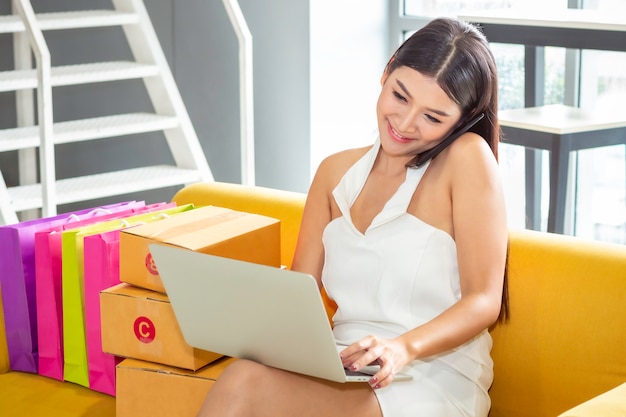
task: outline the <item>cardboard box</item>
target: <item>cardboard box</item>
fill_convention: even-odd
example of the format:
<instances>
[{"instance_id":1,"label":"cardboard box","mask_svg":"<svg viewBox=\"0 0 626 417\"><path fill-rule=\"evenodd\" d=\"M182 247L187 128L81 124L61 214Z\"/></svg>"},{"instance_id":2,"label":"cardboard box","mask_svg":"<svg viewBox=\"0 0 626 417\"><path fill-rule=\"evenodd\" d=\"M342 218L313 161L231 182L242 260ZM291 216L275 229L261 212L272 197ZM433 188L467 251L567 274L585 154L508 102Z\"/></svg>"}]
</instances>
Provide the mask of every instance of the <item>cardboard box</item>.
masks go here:
<instances>
[{"instance_id":1,"label":"cardboard box","mask_svg":"<svg viewBox=\"0 0 626 417\"><path fill-rule=\"evenodd\" d=\"M141 287L165 293L163 285L150 253L148 245L155 242L177 246L204 253L266 265L280 267L280 221L274 218L212 206L205 206L160 221L123 230L120 236L120 281Z\"/></svg>"},{"instance_id":2,"label":"cardboard box","mask_svg":"<svg viewBox=\"0 0 626 417\"><path fill-rule=\"evenodd\" d=\"M236 359L230 358L224 358L195 372L148 362L129 359L124 360L117 366L116 373L117 386L116 399L116 417L135 417L139 416L162 417L195 417L199 411L206 395L225 368Z\"/></svg>"},{"instance_id":3,"label":"cardboard box","mask_svg":"<svg viewBox=\"0 0 626 417\"><path fill-rule=\"evenodd\" d=\"M191 370L196 370L222 357L223 355L194 348L186 343L183 336L167 296L163 294L149 290L122 283L100 292L102 347L103 352L122 357L139 359Z\"/></svg>"}]
</instances>

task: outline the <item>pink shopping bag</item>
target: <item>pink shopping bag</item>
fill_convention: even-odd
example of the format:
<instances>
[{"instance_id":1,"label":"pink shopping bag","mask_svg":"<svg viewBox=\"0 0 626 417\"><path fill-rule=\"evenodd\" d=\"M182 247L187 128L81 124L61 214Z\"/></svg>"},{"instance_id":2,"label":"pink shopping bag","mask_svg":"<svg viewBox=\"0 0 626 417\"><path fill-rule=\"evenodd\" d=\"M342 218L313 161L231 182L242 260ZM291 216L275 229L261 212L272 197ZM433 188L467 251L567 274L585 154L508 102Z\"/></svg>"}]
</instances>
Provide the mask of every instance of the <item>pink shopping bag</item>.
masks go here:
<instances>
[{"instance_id":1,"label":"pink shopping bag","mask_svg":"<svg viewBox=\"0 0 626 417\"><path fill-rule=\"evenodd\" d=\"M0 284L3 290L2 292L10 366L12 370L37 373L38 355L37 322L35 284L35 257L34 236L37 231L63 224L72 218L89 215L94 209L87 209L45 218L22 222L10 225L0 226ZM101 209L114 210L129 204L130 201L102 207Z\"/></svg>"},{"instance_id":2,"label":"pink shopping bag","mask_svg":"<svg viewBox=\"0 0 626 417\"><path fill-rule=\"evenodd\" d=\"M119 274L119 239L120 229L108 231L85 236L83 240L84 272L84 291L87 361L89 384L90 389L115 396L115 384L116 366L122 358L102 352L100 304L99 295L101 291L120 283ZM137 217L129 220L129 228L138 223L157 221L162 218L193 209L192 204L154 212L149 218Z\"/></svg>"},{"instance_id":3,"label":"pink shopping bag","mask_svg":"<svg viewBox=\"0 0 626 417\"><path fill-rule=\"evenodd\" d=\"M145 208L145 202L131 202L110 210L91 210L86 216L77 216L70 218L67 222L35 232L35 298L37 309L38 369L39 374L59 380L63 380L62 329L61 276L61 243L62 231L129 215Z\"/></svg>"}]
</instances>

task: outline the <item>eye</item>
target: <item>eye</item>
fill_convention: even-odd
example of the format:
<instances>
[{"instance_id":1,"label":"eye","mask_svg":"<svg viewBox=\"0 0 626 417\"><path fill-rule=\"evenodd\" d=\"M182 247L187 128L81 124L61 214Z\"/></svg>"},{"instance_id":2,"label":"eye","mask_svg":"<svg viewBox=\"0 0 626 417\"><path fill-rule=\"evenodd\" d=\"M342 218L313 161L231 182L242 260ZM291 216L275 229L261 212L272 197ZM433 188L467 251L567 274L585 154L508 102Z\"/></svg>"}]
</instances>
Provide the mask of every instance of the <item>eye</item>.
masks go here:
<instances>
[{"instance_id":1,"label":"eye","mask_svg":"<svg viewBox=\"0 0 626 417\"><path fill-rule=\"evenodd\" d=\"M406 98L402 95L396 91L393 91L393 94L395 98L403 102L407 102Z\"/></svg>"},{"instance_id":2,"label":"eye","mask_svg":"<svg viewBox=\"0 0 626 417\"><path fill-rule=\"evenodd\" d=\"M441 121L435 117L431 115L427 114L425 114L425 116L430 122L438 124L442 122Z\"/></svg>"}]
</instances>

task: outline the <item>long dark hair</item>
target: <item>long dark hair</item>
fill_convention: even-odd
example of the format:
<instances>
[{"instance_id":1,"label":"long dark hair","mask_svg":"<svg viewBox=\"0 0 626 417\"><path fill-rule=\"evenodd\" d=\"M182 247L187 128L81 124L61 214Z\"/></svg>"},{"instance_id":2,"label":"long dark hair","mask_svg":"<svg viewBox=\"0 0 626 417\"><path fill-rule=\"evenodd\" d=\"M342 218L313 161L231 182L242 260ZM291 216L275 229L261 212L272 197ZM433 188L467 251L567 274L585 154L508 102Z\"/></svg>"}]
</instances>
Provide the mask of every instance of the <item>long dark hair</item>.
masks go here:
<instances>
[{"instance_id":1,"label":"long dark hair","mask_svg":"<svg viewBox=\"0 0 626 417\"><path fill-rule=\"evenodd\" d=\"M462 109L462 116L458 125L462 125L482 112L486 116L469 130L485 138L497 160L498 156L498 145L501 135L497 116L498 106L498 89L496 64L485 36L473 25L450 18L436 18L412 35L398 48L389 61L385 69L385 74L391 74L396 68L404 66L414 69L425 76L433 78L444 91Z\"/></svg>"},{"instance_id":2,"label":"long dark hair","mask_svg":"<svg viewBox=\"0 0 626 417\"><path fill-rule=\"evenodd\" d=\"M458 123L452 130L456 129L483 112L484 117L469 130L481 136L488 144L497 160L501 131L497 117L498 105L498 94L497 71L495 61L486 38L478 28L470 24L451 18L436 18L409 37L396 51L386 65L385 72L389 76L397 67L409 67L428 77L434 78L444 91L462 109L462 115ZM508 282L508 246L507 249L507 260L504 273L504 283L499 321L506 321L509 317Z\"/></svg>"}]
</instances>

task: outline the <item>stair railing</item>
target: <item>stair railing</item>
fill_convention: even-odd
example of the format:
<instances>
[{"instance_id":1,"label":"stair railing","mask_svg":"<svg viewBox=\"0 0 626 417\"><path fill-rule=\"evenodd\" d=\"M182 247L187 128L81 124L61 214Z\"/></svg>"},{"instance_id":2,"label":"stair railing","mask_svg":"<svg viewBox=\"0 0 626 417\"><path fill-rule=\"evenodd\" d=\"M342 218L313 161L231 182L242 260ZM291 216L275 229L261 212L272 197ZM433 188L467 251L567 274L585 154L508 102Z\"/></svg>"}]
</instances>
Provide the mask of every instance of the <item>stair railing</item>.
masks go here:
<instances>
[{"instance_id":1,"label":"stair railing","mask_svg":"<svg viewBox=\"0 0 626 417\"><path fill-rule=\"evenodd\" d=\"M253 84L253 69L252 36L237 0L222 0L228 14L231 24L237 36L239 44L239 66L240 110L241 150L241 180L243 185L255 185L254 115Z\"/></svg>"},{"instance_id":2,"label":"stair railing","mask_svg":"<svg viewBox=\"0 0 626 417\"><path fill-rule=\"evenodd\" d=\"M39 26L32 6L29 0L13 0L13 6L22 19L35 59L38 84L37 89L37 116L40 140L39 149L39 161L42 207L42 217L54 216L57 212L56 191L55 155L53 128L52 88L51 83L51 64L50 53L41 30Z\"/></svg>"}]
</instances>

